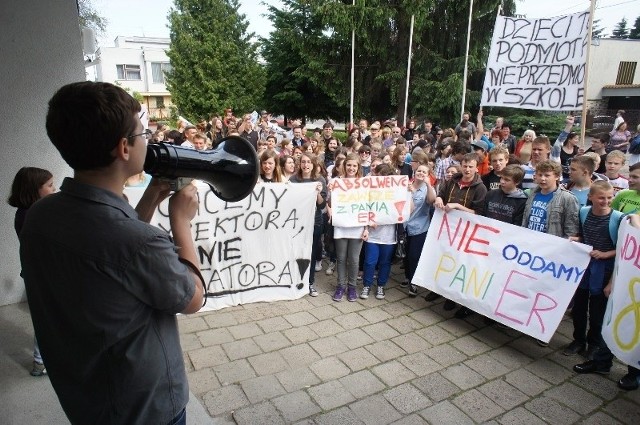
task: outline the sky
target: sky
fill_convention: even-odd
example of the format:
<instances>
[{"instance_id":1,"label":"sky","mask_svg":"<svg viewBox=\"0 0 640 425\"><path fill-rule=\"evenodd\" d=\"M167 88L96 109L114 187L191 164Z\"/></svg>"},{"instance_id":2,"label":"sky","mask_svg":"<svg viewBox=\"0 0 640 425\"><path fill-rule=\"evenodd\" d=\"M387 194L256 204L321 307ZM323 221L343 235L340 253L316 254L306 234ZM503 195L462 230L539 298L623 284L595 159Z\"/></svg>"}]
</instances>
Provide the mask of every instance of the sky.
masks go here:
<instances>
[{"instance_id":1,"label":"sky","mask_svg":"<svg viewBox=\"0 0 640 425\"><path fill-rule=\"evenodd\" d=\"M117 35L132 36L169 37L169 31L167 24L167 14L173 4L173 0L93 0L94 7L108 22L106 35L99 40L99 45L107 47L113 46L113 41ZM517 13L525 15L529 18L552 17L581 11L589 9L590 2L586 0L569 0L565 1L555 0L516 0ZM616 24L625 16L628 22L628 27L632 27L636 19L640 14L640 0L597 0L594 19L601 19L600 26L606 28L605 34L610 34ZM279 0L239 0L240 6L240 12L245 14L249 23L249 31L266 38L273 28L269 20L263 16L267 10L264 3L278 6L282 4Z\"/></svg>"}]
</instances>

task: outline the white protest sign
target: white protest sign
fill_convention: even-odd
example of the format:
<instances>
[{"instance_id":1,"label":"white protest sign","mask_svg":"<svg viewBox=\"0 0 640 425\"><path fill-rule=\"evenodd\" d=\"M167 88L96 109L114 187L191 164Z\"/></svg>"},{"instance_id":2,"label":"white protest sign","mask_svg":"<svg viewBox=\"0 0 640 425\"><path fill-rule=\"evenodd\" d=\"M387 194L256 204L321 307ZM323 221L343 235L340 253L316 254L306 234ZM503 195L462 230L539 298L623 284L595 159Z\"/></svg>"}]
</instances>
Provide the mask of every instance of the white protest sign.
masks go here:
<instances>
[{"instance_id":1,"label":"white protest sign","mask_svg":"<svg viewBox=\"0 0 640 425\"><path fill-rule=\"evenodd\" d=\"M481 105L557 111L581 109L584 101L585 72L588 37L589 11L551 18L532 19L498 16L495 25L482 94Z\"/></svg>"},{"instance_id":2,"label":"white protest sign","mask_svg":"<svg viewBox=\"0 0 640 425\"><path fill-rule=\"evenodd\" d=\"M602 330L602 335L609 348L615 356L627 364L640 369L640 230L631 226L627 220L623 219L619 228L615 270L613 278L613 288L609 297Z\"/></svg>"},{"instance_id":3,"label":"white protest sign","mask_svg":"<svg viewBox=\"0 0 640 425\"><path fill-rule=\"evenodd\" d=\"M410 199L408 189L409 181L407 176L391 175L387 176L370 176L359 178L337 178L332 180L328 186L331 191L332 221L335 226L346 227L357 227L374 223L380 225L401 223L407 220L410 214Z\"/></svg>"},{"instance_id":4,"label":"white protest sign","mask_svg":"<svg viewBox=\"0 0 640 425\"><path fill-rule=\"evenodd\" d=\"M198 183L199 209L191 224L192 233L201 266L201 271L207 285L207 304L201 311L214 310L230 306L255 302L296 299L308 294L309 272L314 223L316 192L316 183L258 184L251 195L239 202L228 203L217 198L206 183ZM158 208L150 223L170 232L167 199ZM136 205L144 190L139 188L126 188L125 192L132 205Z\"/></svg>"},{"instance_id":5,"label":"white protest sign","mask_svg":"<svg viewBox=\"0 0 640 425\"><path fill-rule=\"evenodd\" d=\"M454 210L447 213L437 209L432 220L412 283L422 286L470 308L479 313L536 338L548 342L557 328L589 262L590 246L574 242L480 216Z\"/></svg>"}]
</instances>

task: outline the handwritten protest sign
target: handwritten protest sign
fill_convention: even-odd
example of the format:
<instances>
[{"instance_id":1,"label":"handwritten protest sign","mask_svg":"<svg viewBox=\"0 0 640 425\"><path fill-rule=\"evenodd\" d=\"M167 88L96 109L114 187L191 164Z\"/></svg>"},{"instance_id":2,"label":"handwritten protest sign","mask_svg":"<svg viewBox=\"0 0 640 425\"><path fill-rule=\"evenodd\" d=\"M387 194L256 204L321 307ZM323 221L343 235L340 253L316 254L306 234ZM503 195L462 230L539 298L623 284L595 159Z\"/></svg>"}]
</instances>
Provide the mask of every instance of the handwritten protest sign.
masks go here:
<instances>
[{"instance_id":1,"label":"handwritten protest sign","mask_svg":"<svg viewBox=\"0 0 640 425\"><path fill-rule=\"evenodd\" d=\"M438 208L433 217L412 283L422 286L466 306L479 313L536 338L548 342L557 328L589 262L591 247L495 220L454 210L445 214Z\"/></svg>"},{"instance_id":2,"label":"handwritten protest sign","mask_svg":"<svg viewBox=\"0 0 640 425\"><path fill-rule=\"evenodd\" d=\"M580 110L584 101L584 84L588 37L589 11L552 18L532 19L499 16L496 20L486 72L481 102L482 106L501 106L541 110Z\"/></svg>"},{"instance_id":3,"label":"handwritten protest sign","mask_svg":"<svg viewBox=\"0 0 640 425\"><path fill-rule=\"evenodd\" d=\"M314 224L316 183L286 184L258 184L252 194L240 202L228 203L217 198L206 184L198 183L199 208L196 216L192 221L191 229L207 287L208 300L203 312L246 303L300 298L308 293L309 271ZM150 223L170 232L167 199L159 206ZM125 191L132 205L136 205L144 190L128 187Z\"/></svg>"},{"instance_id":4,"label":"handwritten protest sign","mask_svg":"<svg viewBox=\"0 0 640 425\"><path fill-rule=\"evenodd\" d=\"M612 292L609 297L602 331L602 335L609 348L615 356L624 362L637 368L640 368L640 230L631 226L627 220L622 220L619 230L616 254L616 262Z\"/></svg>"},{"instance_id":5,"label":"handwritten protest sign","mask_svg":"<svg viewBox=\"0 0 640 425\"><path fill-rule=\"evenodd\" d=\"M410 214L410 205L408 187L409 181L407 176L389 175L391 176L371 176L360 178L351 178L335 179L330 182L329 187L331 191L332 221L335 226L346 227L356 227L374 223L381 225L401 223L407 220Z\"/></svg>"}]
</instances>

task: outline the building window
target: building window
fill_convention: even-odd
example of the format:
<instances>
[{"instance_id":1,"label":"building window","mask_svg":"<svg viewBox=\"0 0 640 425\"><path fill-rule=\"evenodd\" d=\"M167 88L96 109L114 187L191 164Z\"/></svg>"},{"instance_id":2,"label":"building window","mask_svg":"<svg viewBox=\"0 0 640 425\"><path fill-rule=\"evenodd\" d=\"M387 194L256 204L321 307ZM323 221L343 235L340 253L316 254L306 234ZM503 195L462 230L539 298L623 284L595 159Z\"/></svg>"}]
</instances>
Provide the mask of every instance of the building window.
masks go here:
<instances>
[{"instance_id":1,"label":"building window","mask_svg":"<svg viewBox=\"0 0 640 425\"><path fill-rule=\"evenodd\" d=\"M616 81L615 85L629 85L633 84L634 74L635 74L637 62L622 62L622 60L619 64L618 72Z\"/></svg>"},{"instance_id":2,"label":"building window","mask_svg":"<svg viewBox=\"0 0 640 425\"><path fill-rule=\"evenodd\" d=\"M164 101L164 97L160 96L156 96L155 99L156 107L159 108L164 108L165 106Z\"/></svg>"},{"instance_id":3,"label":"building window","mask_svg":"<svg viewBox=\"0 0 640 425\"><path fill-rule=\"evenodd\" d=\"M166 62L151 62L152 78L152 83L164 84L165 82L164 76L166 72L171 72L171 67L170 63Z\"/></svg>"},{"instance_id":4,"label":"building window","mask_svg":"<svg viewBox=\"0 0 640 425\"><path fill-rule=\"evenodd\" d=\"M140 65L124 64L126 65L116 65L117 71L117 79L122 80L141 80L141 74Z\"/></svg>"}]
</instances>

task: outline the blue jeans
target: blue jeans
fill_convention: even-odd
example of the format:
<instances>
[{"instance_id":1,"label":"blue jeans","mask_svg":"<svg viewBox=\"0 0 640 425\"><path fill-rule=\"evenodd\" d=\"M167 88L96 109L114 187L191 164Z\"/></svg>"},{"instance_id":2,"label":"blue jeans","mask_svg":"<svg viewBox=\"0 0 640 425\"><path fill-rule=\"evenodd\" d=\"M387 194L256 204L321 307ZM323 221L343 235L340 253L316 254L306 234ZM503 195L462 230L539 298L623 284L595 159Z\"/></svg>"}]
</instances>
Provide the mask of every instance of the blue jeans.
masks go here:
<instances>
[{"instance_id":1,"label":"blue jeans","mask_svg":"<svg viewBox=\"0 0 640 425\"><path fill-rule=\"evenodd\" d=\"M179 414L170 421L167 425L186 425L186 408L184 408Z\"/></svg>"},{"instance_id":2,"label":"blue jeans","mask_svg":"<svg viewBox=\"0 0 640 425\"><path fill-rule=\"evenodd\" d=\"M378 272L377 285L382 287L386 285L390 274L391 266L391 262L395 249L395 244L378 244L365 242L365 254L364 265L363 282L364 286L371 286L373 282L373 277L377 264L378 268Z\"/></svg>"}]
</instances>

